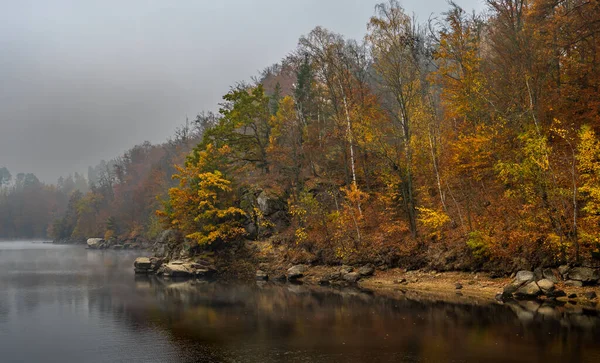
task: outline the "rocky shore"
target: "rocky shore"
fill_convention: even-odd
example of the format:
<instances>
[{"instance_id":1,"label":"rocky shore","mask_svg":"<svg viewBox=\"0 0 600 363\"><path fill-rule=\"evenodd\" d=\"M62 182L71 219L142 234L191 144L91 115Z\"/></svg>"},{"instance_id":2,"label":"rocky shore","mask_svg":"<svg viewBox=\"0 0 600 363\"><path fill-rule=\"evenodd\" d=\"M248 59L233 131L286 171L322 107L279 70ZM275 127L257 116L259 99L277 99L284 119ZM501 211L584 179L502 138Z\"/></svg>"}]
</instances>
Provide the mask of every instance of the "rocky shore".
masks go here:
<instances>
[{"instance_id":1,"label":"rocky shore","mask_svg":"<svg viewBox=\"0 0 600 363\"><path fill-rule=\"evenodd\" d=\"M181 242L181 237L175 231L164 231L151 248L152 256L135 259L134 268L136 274L155 275L167 278L205 280L222 278L235 264L243 265L228 277L249 281L287 283L339 287L354 287L376 291L417 291L437 297L442 300L454 300L458 298L476 299L493 303L505 304L517 301L535 301L540 304L575 306L577 305L600 310L598 295L600 295L600 268L591 266L573 266L565 265L554 268L538 268L532 271L522 270L508 276L500 276L496 273L476 272L440 272L432 270L408 270L370 264L329 266L310 263L294 263L279 253L274 253L274 249L265 242L250 242L233 251L229 250L229 260L223 262L223 256L215 256L214 252L196 249L193 245Z\"/></svg>"},{"instance_id":2,"label":"rocky shore","mask_svg":"<svg viewBox=\"0 0 600 363\"><path fill-rule=\"evenodd\" d=\"M151 247L151 244L147 241L143 239L130 239L124 240L110 239L106 240L101 238L89 238L86 242L88 250L89 249L103 250L107 249L118 250L141 249L147 249Z\"/></svg>"}]
</instances>

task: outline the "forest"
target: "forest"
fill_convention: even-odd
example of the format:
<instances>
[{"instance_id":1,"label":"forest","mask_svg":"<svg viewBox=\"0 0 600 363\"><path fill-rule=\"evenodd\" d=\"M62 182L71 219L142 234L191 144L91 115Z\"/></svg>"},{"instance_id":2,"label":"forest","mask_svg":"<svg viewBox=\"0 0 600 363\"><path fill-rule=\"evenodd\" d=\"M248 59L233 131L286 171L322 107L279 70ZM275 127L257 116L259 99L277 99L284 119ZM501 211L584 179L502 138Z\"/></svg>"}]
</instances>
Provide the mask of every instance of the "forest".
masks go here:
<instances>
[{"instance_id":1,"label":"forest","mask_svg":"<svg viewBox=\"0 0 600 363\"><path fill-rule=\"evenodd\" d=\"M82 239L89 237L155 239L165 228L177 231L197 249L223 249L242 240L267 240L290 249L291 253L316 263L383 262L390 265L428 265L441 270L479 268L508 271L522 265L545 266L600 259L600 0L486 0L487 10L483 14L467 13L452 1L442 15L420 23L394 0L377 5L367 24L364 39L352 40L319 26L300 38L296 49L251 80L233 85L215 113L205 112L178 129L173 137L161 145L140 144L113 160L89 168L87 178L77 173L48 186L29 173L12 176L6 168L0 169L0 238L50 237L57 240Z\"/></svg>"}]
</instances>

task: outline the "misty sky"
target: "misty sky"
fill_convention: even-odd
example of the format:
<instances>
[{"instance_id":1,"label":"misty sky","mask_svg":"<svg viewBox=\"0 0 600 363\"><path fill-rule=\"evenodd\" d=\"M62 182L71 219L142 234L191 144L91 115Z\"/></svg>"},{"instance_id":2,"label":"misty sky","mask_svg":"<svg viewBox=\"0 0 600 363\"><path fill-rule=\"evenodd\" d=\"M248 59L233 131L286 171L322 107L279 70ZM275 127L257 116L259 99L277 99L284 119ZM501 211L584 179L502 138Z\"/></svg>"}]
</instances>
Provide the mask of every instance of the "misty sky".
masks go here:
<instances>
[{"instance_id":1,"label":"misty sky","mask_svg":"<svg viewBox=\"0 0 600 363\"><path fill-rule=\"evenodd\" d=\"M158 1L146 0L22 0L18 1L0 0L0 167L7 166L14 175L18 172L32 172L47 182L54 182L59 176L75 172L86 172L88 166L117 156L133 145L144 141L161 142L171 135L176 127L184 123L186 115L192 120L200 110L215 110L223 94L237 81L249 79L265 67L277 62L296 47L298 38L318 25L352 38L362 38L366 31L366 24L379 0L254 0L201 1L197 0ZM404 0L400 3L421 20L447 9L446 0ZM465 9L483 10L482 0L456 0Z\"/></svg>"}]
</instances>

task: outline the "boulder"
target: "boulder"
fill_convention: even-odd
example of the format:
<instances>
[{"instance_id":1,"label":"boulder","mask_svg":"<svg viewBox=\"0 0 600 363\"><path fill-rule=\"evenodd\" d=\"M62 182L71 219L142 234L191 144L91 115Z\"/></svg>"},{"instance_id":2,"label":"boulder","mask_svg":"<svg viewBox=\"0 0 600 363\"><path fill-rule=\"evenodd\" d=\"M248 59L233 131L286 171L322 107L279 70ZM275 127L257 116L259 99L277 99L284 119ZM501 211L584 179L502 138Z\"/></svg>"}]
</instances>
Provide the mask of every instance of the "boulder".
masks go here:
<instances>
[{"instance_id":1,"label":"boulder","mask_svg":"<svg viewBox=\"0 0 600 363\"><path fill-rule=\"evenodd\" d=\"M551 281L554 283L558 283L560 276L557 270L546 268L544 270L543 268L542 274L543 278Z\"/></svg>"},{"instance_id":2,"label":"boulder","mask_svg":"<svg viewBox=\"0 0 600 363\"><path fill-rule=\"evenodd\" d=\"M268 280L268 274L265 272L261 270L257 270L255 276L256 280L264 281Z\"/></svg>"},{"instance_id":3,"label":"boulder","mask_svg":"<svg viewBox=\"0 0 600 363\"><path fill-rule=\"evenodd\" d=\"M519 283L526 283L534 280L534 273L530 271L527 271L523 270L516 273L515 280Z\"/></svg>"},{"instance_id":4,"label":"boulder","mask_svg":"<svg viewBox=\"0 0 600 363\"><path fill-rule=\"evenodd\" d=\"M334 272L332 273L324 276L319 280L319 284L324 285L329 285L333 283L338 281L341 277L343 275L339 272Z\"/></svg>"},{"instance_id":5,"label":"boulder","mask_svg":"<svg viewBox=\"0 0 600 363\"><path fill-rule=\"evenodd\" d=\"M543 275L543 269L540 267L536 267L533 272L535 282L536 281L538 281L544 278Z\"/></svg>"},{"instance_id":6,"label":"boulder","mask_svg":"<svg viewBox=\"0 0 600 363\"><path fill-rule=\"evenodd\" d=\"M296 280L302 278L307 269L307 265L295 265L288 269L286 275L287 279L290 281Z\"/></svg>"},{"instance_id":7,"label":"boulder","mask_svg":"<svg viewBox=\"0 0 600 363\"><path fill-rule=\"evenodd\" d=\"M157 244L176 244L180 242L181 238L181 234L174 230L170 229L162 232L158 237L156 241Z\"/></svg>"},{"instance_id":8,"label":"boulder","mask_svg":"<svg viewBox=\"0 0 600 363\"><path fill-rule=\"evenodd\" d=\"M584 293L584 297L587 299L592 300L597 298L597 296L596 292L592 291L589 291Z\"/></svg>"},{"instance_id":9,"label":"boulder","mask_svg":"<svg viewBox=\"0 0 600 363\"><path fill-rule=\"evenodd\" d=\"M538 296L542 293L541 289L538 286L535 281L530 281L532 282L527 283L516 290L515 295L521 298L534 298Z\"/></svg>"},{"instance_id":10,"label":"boulder","mask_svg":"<svg viewBox=\"0 0 600 363\"><path fill-rule=\"evenodd\" d=\"M138 257L134 262L134 267L138 269L150 269L152 266L152 262L150 258L146 257Z\"/></svg>"},{"instance_id":11,"label":"boulder","mask_svg":"<svg viewBox=\"0 0 600 363\"><path fill-rule=\"evenodd\" d=\"M188 265L183 264L179 264L167 263L169 264L162 265L160 269L162 272L163 276L175 278L176 277L191 277L195 272L190 269Z\"/></svg>"},{"instance_id":12,"label":"boulder","mask_svg":"<svg viewBox=\"0 0 600 363\"><path fill-rule=\"evenodd\" d=\"M359 268L358 273L362 276L370 276L374 274L375 270L373 266L369 264Z\"/></svg>"},{"instance_id":13,"label":"boulder","mask_svg":"<svg viewBox=\"0 0 600 363\"><path fill-rule=\"evenodd\" d=\"M568 265L562 265L558 267L558 271L560 275L564 277L566 275L570 268Z\"/></svg>"},{"instance_id":14,"label":"boulder","mask_svg":"<svg viewBox=\"0 0 600 363\"><path fill-rule=\"evenodd\" d=\"M273 214L278 211L286 209L284 203L278 198L274 196L270 195L266 192L262 191L258 196L256 200L259 208L261 212L262 212L264 216L268 216Z\"/></svg>"},{"instance_id":15,"label":"boulder","mask_svg":"<svg viewBox=\"0 0 600 363\"><path fill-rule=\"evenodd\" d=\"M544 294L546 294L554 290L554 283L548 279L542 279L537 282L538 287L541 289Z\"/></svg>"},{"instance_id":16,"label":"boulder","mask_svg":"<svg viewBox=\"0 0 600 363\"><path fill-rule=\"evenodd\" d=\"M354 271L353 267L345 265L343 265L340 270L340 271L342 274L346 274Z\"/></svg>"},{"instance_id":17,"label":"boulder","mask_svg":"<svg viewBox=\"0 0 600 363\"><path fill-rule=\"evenodd\" d=\"M124 248L124 245L118 244L116 244L111 247L115 250L119 250Z\"/></svg>"},{"instance_id":18,"label":"boulder","mask_svg":"<svg viewBox=\"0 0 600 363\"><path fill-rule=\"evenodd\" d=\"M104 241L104 239L100 238L90 238L88 239L87 240L87 244L88 248L93 249L99 249Z\"/></svg>"},{"instance_id":19,"label":"boulder","mask_svg":"<svg viewBox=\"0 0 600 363\"><path fill-rule=\"evenodd\" d=\"M361 275L357 272L351 272L343 275L343 278L346 282L351 283L356 283L361 277Z\"/></svg>"},{"instance_id":20,"label":"boulder","mask_svg":"<svg viewBox=\"0 0 600 363\"><path fill-rule=\"evenodd\" d=\"M580 281L584 283L595 283L599 278L600 280L600 275L599 271L591 268L585 267L576 267L568 271L567 275L570 280Z\"/></svg>"},{"instance_id":21,"label":"boulder","mask_svg":"<svg viewBox=\"0 0 600 363\"><path fill-rule=\"evenodd\" d=\"M515 279L513 282L507 285L503 288L503 295L511 295L517 291L524 283L518 282Z\"/></svg>"},{"instance_id":22,"label":"boulder","mask_svg":"<svg viewBox=\"0 0 600 363\"><path fill-rule=\"evenodd\" d=\"M583 283L581 281L573 280L567 280L564 284L566 285L564 286L581 287L583 286Z\"/></svg>"}]
</instances>

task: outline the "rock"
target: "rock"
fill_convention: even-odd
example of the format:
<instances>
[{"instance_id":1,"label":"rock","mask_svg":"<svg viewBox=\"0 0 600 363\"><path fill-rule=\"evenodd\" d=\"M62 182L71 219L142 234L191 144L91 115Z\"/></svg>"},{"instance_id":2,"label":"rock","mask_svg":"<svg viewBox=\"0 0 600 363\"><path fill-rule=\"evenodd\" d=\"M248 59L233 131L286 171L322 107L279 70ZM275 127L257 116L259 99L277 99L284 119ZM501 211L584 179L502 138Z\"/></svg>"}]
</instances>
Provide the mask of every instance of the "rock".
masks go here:
<instances>
[{"instance_id":1,"label":"rock","mask_svg":"<svg viewBox=\"0 0 600 363\"><path fill-rule=\"evenodd\" d=\"M516 277L515 275L515 280L520 283L524 283L529 282L534 280L534 276L533 272L529 271L522 270L522 271L517 272Z\"/></svg>"},{"instance_id":2,"label":"rock","mask_svg":"<svg viewBox=\"0 0 600 363\"><path fill-rule=\"evenodd\" d=\"M535 282L536 281L532 281L528 283L527 283L516 290L515 295L521 298L533 298L539 296L542 292L541 290Z\"/></svg>"},{"instance_id":3,"label":"rock","mask_svg":"<svg viewBox=\"0 0 600 363\"><path fill-rule=\"evenodd\" d=\"M357 272L351 272L343 275L343 278L346 282L351 283L356 283L361 277L361 275Z\"/></svg>"},{"instance_id":4,"label":"rock","mask_svg":"<svg viewBox=\"0 0 600 363\"><path fill-rule=\"evenodd\" d=\"M511 295L516 292L519 288L525 284L524 282L519 282L515 279L513 282L507 285L503 288L503 294L506 294Z\"/></svg>"},{"instance_id":5,"label":"rock","mask_svg":"<svg viewBox=\"0 0 600 363\"><path fill-rule=\"evenodd\" d=\"M341 273L339 272L334 272L332 273L324 276L319 280L319 284L324 285L330 285L331 283L336 281L340 279L341 277Z\"/></svg>"},{"instance_id":6,"label":"rock","mask_svg":"<svg viewBox=\"0 0 600 363\"><path fill-rule=\"evenodd\" d=\"M592 291L588 292L586 292L584 293L584 297L587 299L592 300L597 298L597 296L596 292Z\"/></svg>"},{"instance_id":7,"label":"rock","mask_svg":"<svg viewBox=\"0 0 600 363\"><path fill-rule=\"evenodd\" d=\"M258 280L264 281L268 280L268 274L265 272L261 270L257 270L256 273L255 277L257 281Z\"/></svg>"},{"instance_id":8,"label":"rock","mask_svg":"<svg viewBox=\"0 0 600 363\"><path fill-rule=\"evenodd\" d=\"M463 285L460 283L456 283L455 285L455 289L459 290L463 288Z\"/></svg>"},{"instance_id":9,"label":"rock","mask_svg":"<svg viewBox=\"0 0 600 363\"><path fill-rule=\"evenodd\" d=\"M536 281L538 281L544 278L543 275L543 271L541 267L536 267L533 272L535 282Z\"/></svg>"},{"instance_id":10,"label":"rock","mask_svg":"<svg viewBox=\"0 0 600 363\"><path fill-rule=\"evenodd\" d=\"M542 275L544 279L546 279L551 281L554 283L558 283L560 277L557 272L557 271L554 270L549 268L545 268L547 269L543 269Z\"/></svg>"},{"instance_id":11,"label":"rock","mask_svg":"<svg viewBox=\"0 0 600 363\"><path fill-rule=\"evenodd\" d=\"M573 294L569 294L568 297L569 299L573 299L577 298L577 294L575 293L571 293Z\"/></svg>"},{"instance_id":12,"label":"rock","mask_svg":"<svg viewBox=\"0 0 600 363\"><path fill-rule=\"evenodd\" d=\"M172 261L168 264L175 265L183 265L184 263L183 261L179 260L174 260Z\"/></svg>"},{"instance_id":13,"label":"rock","mask_svg":"<svg viewBox=\"0 0 600 363\"><path fill-rule=\"evenodd\" d=\"M407 282L408 281L404 278L400 279L398 279L393 281L394 284L406 284Z\"/></svg>"},{"instance_id":14,"label":"rock","mask_svg":"<svg viewBox=\"0 0 600 363\"><path fill-rule=\"evenodd\" d=\"M566 275L570 268L568 265L562 265L558 267L558 271L560 275L564 277Z\"/></svg>"},{"instance_id":15,"label":"rock","mask_svg":"<svg viewBox=\"0 0 600 363\"><path fill-rule=\"evenodd\" d=\"M87 244L88 248L93 249L100 249L100 248L104 241L102 238L90 238L88 239L87 240Z\"/></svg>"},{"instance_id":16,"label":"rock","mask_svg":"<svg viewBox=\"0 0 600 363\"><path fill-rule=\"evenodd\" d=\"M567 286L578 287L582 287L583 285L584 284L580 281L574 280L569 280L564 283L566 287Z\"/></svg>"},{"instance_id":17,"label":"rock","mask_svg":"<svg viewBox=\"0 0 600 363\"><path fill-rule=\"evenodd\" d=\"M287 279L290 281L296 280L303 277L307 269L307 265L295 265L288 269L286 275Z\"/></svg>"},{"instance_id":18,"label":"rock","mask_svg":"<svg viewBox=\"0 0 600 363\"><path fill-rule=\"evenodd\" d=\"M369 264L362 267L358 270L358 273L362 276L370 276L374 274L375 270L373 266Z\"/></svg>"},{"instance_id":19,"label":"rock","mask_svg":"<svg viewBox=\"0 0 600 363\"><path fill-rule=\"evenodd\" d=\"M584 283L590 283L595 282L600 279L600 275L599 271L591 268L585 267L576 267L568 271L567 275L570 280L580 281Z\"/></svg>"},{"instance_id":20,"label":"rock","mask_svg":"<svg viewBox=\"0 0 600 363\"><path fill-rule=\"evenodd\" d=\"M175 230L173 230L169 229L162 232L159 236L156 241L156 243L161 244L176 244L180 242L181 240L181 234Z\"/></svg>"},{"instance_id":21,"label":"rock","mask_svg":"<svg viewBox=\"0 0 600 363\"><path fill-rule=\"evenodd\" d=\"M352 272L354 270L353 267L345 265L344 265L340 268L340 272L343 274L346 274Z\"/></svg>"},{"instance_id":22,"label":"rock","mask_svg":"<svg viewBox=\"0 0 600 363\"><path fill-rule=\"evenodd\" d=\"M546 294L554 290L554 283L551 281L547 279L542 279L537 282L538 287L542 290L542 292Z\"/></svg>"},{"instance_id":23,"label":"rock","mask_svg":"<svg viewBox=\"0 0 600 363\"><path fill-rule=\"evenodd\" d=\"M191 277L195 273L187 266L189 265L168 263L169 264L162 265L160 269L165 277Z\"/></svg>"},{"instance_id":24,"label":"rock","mask_svg":"<svg viewBox=\"0 0 600 363\"><path fill-rule=\"evenodd\" d=\"M283 202L279 198L269 195L266 191L262 191L258 196L256 200L259 208L261 212L262 212L264 216L269 216L280 210L284 210L285 206Z\"/></svg>"},{"instance_id":25,"label":"rock","mask_svg":"<svg viewBox=\"0 0 600 363\"><path fill-rule=\"evenodd\" d=\"M148 269L152 268L152 261L147 257L138 257L134 262L134 267L137 269Z\"/></svg>"},{"instance_id":26,"label":"rock","mask_svg":"<svg viewBox=\"0 0 600 363\"><path fill-rule=\"evenodd\" d=\"M111 247L115 250L119 250L124 248L124 246L120 244L116 244Z\"/></svg>"}]
</instances>

